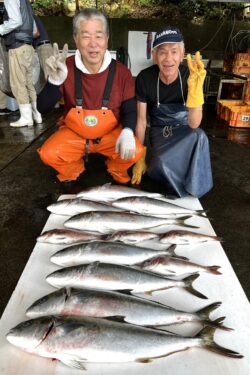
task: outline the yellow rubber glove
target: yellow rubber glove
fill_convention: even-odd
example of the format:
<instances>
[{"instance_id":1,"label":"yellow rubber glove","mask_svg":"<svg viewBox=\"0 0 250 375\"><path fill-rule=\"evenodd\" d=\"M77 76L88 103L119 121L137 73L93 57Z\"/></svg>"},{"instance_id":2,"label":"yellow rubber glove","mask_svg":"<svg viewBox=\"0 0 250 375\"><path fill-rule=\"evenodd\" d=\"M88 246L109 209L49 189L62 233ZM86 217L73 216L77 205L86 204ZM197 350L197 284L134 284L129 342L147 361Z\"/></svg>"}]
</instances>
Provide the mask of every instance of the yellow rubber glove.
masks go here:
<instances>
[{"instance_id":1,"label":"yellow rubber glove","mask_svg":"<svg viewBox=\"0 0 250 375\"><path fill-rule=\"evenodd\" d=\"M190 73L187 83L188 87L188 93L187 97L186 106L190 108L195 108L202 105L204 103L203 86L206 75L206 70L204 69L204 65L201 60L200 57L200 53L198 50L195 55L194 63L192 60L190 54L187 55L187 62Z\"/></svg>"},{"instance_id":2,"label":"yellow rubber glove","mask_svg":"<svg viewBox=\"0 0 250 375\"><path fill-rule=\"evenodd\" d=\"M145 147L142 153L140 158L135 164L133 167L132 172L132 176L131 183L134 184L140 184L142 176L146 171L147 169L146 160L145 162L147 148Z\"/></svg>"}]
</instances>

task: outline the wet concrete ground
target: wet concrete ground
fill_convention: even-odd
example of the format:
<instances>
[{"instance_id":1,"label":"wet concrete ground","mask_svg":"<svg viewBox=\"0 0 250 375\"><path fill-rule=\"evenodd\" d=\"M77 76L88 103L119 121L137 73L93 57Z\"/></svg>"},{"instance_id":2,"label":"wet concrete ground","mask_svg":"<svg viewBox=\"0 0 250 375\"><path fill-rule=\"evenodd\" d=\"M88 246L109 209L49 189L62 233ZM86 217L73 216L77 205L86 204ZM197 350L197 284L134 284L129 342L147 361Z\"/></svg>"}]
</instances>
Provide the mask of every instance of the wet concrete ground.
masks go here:
<instances>
[{"instance_id":1,"label":"wet concrete ground","mask_svg":"<svg viewBox=\"0 0 250 375\"><path fill-rule=\"evenodd\" d=\"M0 314L3 312L35 245L37 236L41 233L49 215L46 207L65 192L56 179L54 171L41 163L36 150L56 129L54 120L59 117L62 110L58 109L44 117L44 123L33 127L17 129L9 127L8 123L18 115L0 116L0 261ZM224 239L223 247L233 267L248 298L250 294L250 281L249 277L250 261L250 221L250 129L230 129L224 121L217 119L215 112L215 104L206 105L203 126L209 136L214 180L214 188L200 200L203 207L207 211L216 234ZM113 181L105 169L103 158L97 155L91 155L87 170L80 178L80 182L83 188ZM159 191L159 187L146 176L141 185L142 190Z\"/></svg>"}]
</instances>

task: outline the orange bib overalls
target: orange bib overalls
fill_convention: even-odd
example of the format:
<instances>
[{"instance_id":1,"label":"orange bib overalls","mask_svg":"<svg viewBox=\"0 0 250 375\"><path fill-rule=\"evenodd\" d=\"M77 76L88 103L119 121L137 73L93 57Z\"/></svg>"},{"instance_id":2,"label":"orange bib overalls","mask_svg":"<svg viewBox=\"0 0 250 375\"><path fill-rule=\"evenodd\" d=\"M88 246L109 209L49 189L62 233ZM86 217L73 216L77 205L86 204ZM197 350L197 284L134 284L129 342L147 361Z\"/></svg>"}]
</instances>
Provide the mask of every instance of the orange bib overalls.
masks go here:
<instances>
[{"instance_id":1,"label":"orange bib overalls","mask_svg":"<svg viewBox=\"0 0 250 375\"><path fill-rule=\"evenodd\" d=\"M49 165L59 172L57 176L60 181L69 180L76 180L85 169L83 158L89 153L99 153L108 157L106 163L108 171L117 182L126 183L131 179L127 173L128 168L134 164L140 157L143 147L140 142L136 139L136 152L135 157L127 160L122 160L119 154L115 152L115 144L122 130L118 123L116 118L113 113L108 107L109 98L115 73L116 62L113 59L109 68L109 72L103 96L102 108L98 110L91 110L82 108L83 103L80 71L75 66L75 79L76 107L70 109L64 120L64 125L47 140L38 151L41 158L44 163Z\"/></svg>"}]
</instances>

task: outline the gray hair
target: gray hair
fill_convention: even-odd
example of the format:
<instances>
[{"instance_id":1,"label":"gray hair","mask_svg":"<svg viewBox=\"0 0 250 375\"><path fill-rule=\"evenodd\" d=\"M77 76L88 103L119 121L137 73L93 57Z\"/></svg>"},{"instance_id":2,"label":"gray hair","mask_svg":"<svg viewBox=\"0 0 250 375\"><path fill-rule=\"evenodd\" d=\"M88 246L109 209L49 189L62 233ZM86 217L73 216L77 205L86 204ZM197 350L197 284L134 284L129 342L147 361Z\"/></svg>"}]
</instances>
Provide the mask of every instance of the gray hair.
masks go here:
<instances>
[{"instance_id":1,"label":"gray hair","mask_svg":"<svg viewBox=\"0 0 250 375\"><path fill-rule=\"evenodd\" d=\"M73 35L75 36L78 34L79 30L79 25L81 21L94 20L98 20L102 22L103 23L105 32L108 37L109 35L109 28L107 19L101 12L94 8L84 8L86 9L82 10L75 15L73 19Z\"/></svg>"},{"instance_id":2,"label":"gray hair","mask_svg":"<svg viewBox=\"0 0 250 375\"><path fill-rule=\"evenodd\" d=\"M185 45L183 41L179 42L174 43L178 45L179 45L181 49L181 50L184 54L185 50ZM157 50L161 45L166 44L173 44L171 43L165 42L167 43L163 43L154 48L154 50Z\"/></svg>"}]
</instances>

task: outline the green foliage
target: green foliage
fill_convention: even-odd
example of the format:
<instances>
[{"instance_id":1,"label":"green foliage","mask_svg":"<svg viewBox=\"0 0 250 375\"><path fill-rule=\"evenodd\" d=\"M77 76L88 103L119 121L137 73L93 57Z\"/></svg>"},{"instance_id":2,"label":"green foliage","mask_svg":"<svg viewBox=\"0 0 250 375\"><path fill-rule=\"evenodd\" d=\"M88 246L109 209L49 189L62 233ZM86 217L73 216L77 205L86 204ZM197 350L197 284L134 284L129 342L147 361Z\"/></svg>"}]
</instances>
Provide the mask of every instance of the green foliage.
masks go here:
<instances>
[{"instance_id":1,"label":"green foliage","mask_svg":"<svg viewBox=\"0 0 250 375\"><path fill-rule=\"evenodd\" d=\"M154 5L155 3L155 1L151 0L138 0L138 5L140 6L149 7Z\"/></svg>"},{"instance_id":2,"label":"green foliage","mask_svg":"<svg viewBox=\"0 0 250 375\"><path fill-rule=\"evenodd\" d=\"M119 18L126 17L132 17L147 18L147 10L149 18L153 16L162 14L163 15L170 11L176 16L174 17L183 16L187 19L191 20L206 19L219 19L233 11L238 19L242 18L244 3L211 3L204 0L122 0L79 0L80 8L90 7L94 7L97 5L99 10L106 14L110 18L115 17ZM36 15L60 15L64 14L72 16L74 15L76 2L75 0L32 0L32 6Z\"/></svg>"},{"instance_id":3,"label":"green foliage","mask_svg":"<svg viewBox=\"0 0 250 375\"><path fill-rule=\"evenodd\" d=\"M179 5L180 9L184 16L189 19L201 18L208 19L218 19L232 11L243 10L244 4L238 3L220 3L218 4L214 3L210 3L205 0L180 0ZM242 12L238 12L238 16L241 16Z\"/></svg>"},{"instance_id":4,"label":"green foliage","mask_svg":"<svg viewBox=\"0 0 250 375\"><path fill-rule=\"evenodd\" d=\"M35 14L45 16L62 14L63 12L63 1L56 0L50 1L52 0L34 0L32 3L32 7L35 13Z\"/></svg>"}]
</instances>

